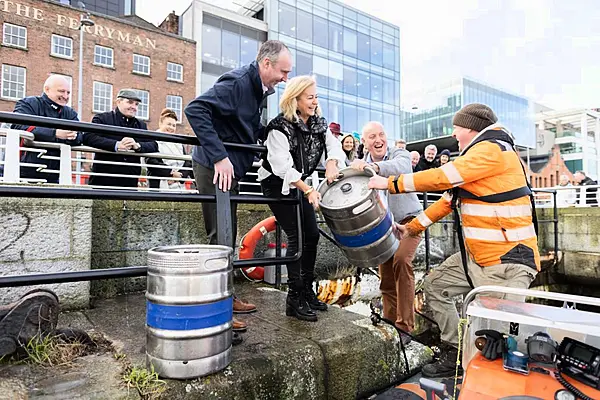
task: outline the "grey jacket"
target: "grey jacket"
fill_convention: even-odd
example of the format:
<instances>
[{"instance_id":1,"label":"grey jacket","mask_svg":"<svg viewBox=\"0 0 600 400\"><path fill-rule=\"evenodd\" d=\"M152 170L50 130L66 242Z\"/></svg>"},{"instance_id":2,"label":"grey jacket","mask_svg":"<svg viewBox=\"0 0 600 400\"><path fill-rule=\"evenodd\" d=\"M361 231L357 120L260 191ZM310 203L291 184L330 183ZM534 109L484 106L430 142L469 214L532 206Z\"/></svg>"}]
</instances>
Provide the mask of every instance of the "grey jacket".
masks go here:
<instances>
[{"instance_id":1,"label":"grey jacket","mask_svg":"<svg viewBox=\"0 0 600 400\"><path fill-rule=\"evenodd\" d=\"M400 222L407 217L416 215L423 211L422 205L415 193L408 193L406 194L387 194L387 198L388 204L396 222ZM393 175L396 176L403 174L411 174L413 171L409 152L402 149L394 148L389 150L386 160L375 163L379 166L379 175L385 177ZM365 158L366 161L373 162L368 154Z\"/></svg>"}]
</instances>

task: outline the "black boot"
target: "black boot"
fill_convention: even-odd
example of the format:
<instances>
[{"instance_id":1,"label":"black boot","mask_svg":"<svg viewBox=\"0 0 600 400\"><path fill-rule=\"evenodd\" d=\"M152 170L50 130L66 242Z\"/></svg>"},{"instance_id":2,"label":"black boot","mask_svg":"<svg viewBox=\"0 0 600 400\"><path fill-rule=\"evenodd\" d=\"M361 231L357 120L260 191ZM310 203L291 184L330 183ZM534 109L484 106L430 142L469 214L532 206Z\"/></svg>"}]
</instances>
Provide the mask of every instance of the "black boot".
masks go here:
<instances>
[{"instance_id":1,"label":"black boot","mask_svg":"<svg viewBox=\"0 0 600 400\"><path fill-rule=\"evenodd\" d=\"M316 295L313 289L313 281L303 277L304 281L304 292L306 300L312 310L325 311L328 309L327 304L319 300Z\"/></svg>"},{"instance_id":2,"label":"black boot","mask_svg":"<svg viewBox=\"0 0 600 400\"><path fill-rule=\"evenodd\" d=\"M456 372L457 366L458 349L452 345L448 345L444 343L441 347L441 354L438 360L422 367L422 375L429 378L446 377L454 376ZM463 371L462 366L458 368L458 374L462 375Z\"/></svg>"},{"instance_id":3,"label":"black boot","mask_svg":"<svg viewBox=\"0 0 600 400\"><path fill-rule=\"evenodd\" d=\"M309 321L313 322L317 320L317 316L315 312L311 309L304 297L302 292L294 288L290 287L288 293L286 301L286 315L289 316L295 317L300 320Z\"/></svg>"}]
</instances>

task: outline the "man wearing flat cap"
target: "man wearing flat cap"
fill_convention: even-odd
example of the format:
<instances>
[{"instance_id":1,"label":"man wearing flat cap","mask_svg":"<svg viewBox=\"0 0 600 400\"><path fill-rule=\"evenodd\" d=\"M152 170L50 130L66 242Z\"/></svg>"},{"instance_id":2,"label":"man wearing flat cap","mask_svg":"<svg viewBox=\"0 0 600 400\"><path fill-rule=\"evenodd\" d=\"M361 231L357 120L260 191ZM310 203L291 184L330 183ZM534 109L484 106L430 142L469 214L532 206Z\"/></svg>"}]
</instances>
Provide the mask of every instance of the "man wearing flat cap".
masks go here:
<instances>
[{"instance_id":1,"label":"man wearing flat cap","mask_svg":"<svg viewBox=\"0 0 600 400\"><path fill-rule=\"evenodd\" d=\"M472 103L458 111L453 120L453 137L457 139L461 153L457 158L439 167L415 173L385 178L376 175L369 182L369 188L386 189L391 193L426 192L446 190L442 197L407 224L394 226L399 237L418 235L435 222L453 212L460 250L431 271L425 279L423 290L428 304L441 331L442 355L438 360L421 368L423 376L430 377L454 376L459 349L459 318L452 298L468 293L474 287L489 285L527 289L540 269L540 258L537 239L537 224L532 192L520 158L510 132L498 122L495 114L486 104ZM506 299L523 302L526 298L507 294Z\"/></svg>"},{"instance_id":2,"label":"man wearing flat cap","mask_svg":"<svg viewBox=\"0 0 600 400\"><path fill-rule=\"evenodd\" d=\"M144 153L158 152L158 143L153 140L125 137L121 134L101 135L93 133L86 133L83 140L84 144L96 148L115 153L116 154L95 153L95 161L108 161L118 163L131 163L132 165L93 163L92 173L127 175L138 176L141 172L140 161L140 157L129 154L133 152ZM93 117L92 123L147 130L147 124L135 117L141 100L136 90L132 89L121 89L117 96L115 110L98 114ZM89 181L89 185L128 187L138 187L138 177L125 177L92 175Z\"/></svg>"}]
</instances>

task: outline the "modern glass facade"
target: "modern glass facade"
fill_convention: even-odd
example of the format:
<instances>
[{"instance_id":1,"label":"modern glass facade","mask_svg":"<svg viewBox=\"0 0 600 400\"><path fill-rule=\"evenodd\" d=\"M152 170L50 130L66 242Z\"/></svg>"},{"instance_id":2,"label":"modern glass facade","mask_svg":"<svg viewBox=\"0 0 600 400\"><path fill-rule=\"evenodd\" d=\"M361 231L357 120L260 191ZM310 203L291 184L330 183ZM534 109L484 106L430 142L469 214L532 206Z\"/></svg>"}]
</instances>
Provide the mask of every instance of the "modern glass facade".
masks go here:
<instances>
[{"instance_id":1,"label":"modern glass facade","mask_svg":"<svg viewBox=\"0 0 600 400\"><path fill-rule=\"evenodd\" d=\"M85 8L87 10L117 17L122 16L134 15L136 11L136 0L84 0ZM53 0L64 4L71 5L75 7L79 7L79 0Z\"/></svg>"},{"instance_id":2,"label":"modern glass facade","mask_svg":"<svg viewBox=\"0 0 600 400\"><path fill-rule=\"evenodd\" d=\"M496 114L500 122L511 131L514 136L517 145L535 148L536 144L536 133L534 115L534 103L525 98L505 92L467 78L463 78L446 86L438 88L425 94L420 98L411 98L412 110L403 110L401 128L401 134L408 142L449 135L452 133L452 120L455 113L464 105L472 103L482 103L488 105Z\"/></svg>"},{"instance_id":3,"label":"modern glass facade","mask_svg":"<svg viewBox=\"0 0 600 400\"><path fill-rule=\"evenodd\" d=\"M202 26L201 49L202 54L201 61L202 65L201 74L201 94L209 89L220 75L230 70L250 63L255 59L259 47L266 39L266 32L261 32L207 13L204 13Z\"/></svg>"},{"instance_id":4,"label":"modern glass facade","mask_svg":"<svg viewBox=\"0 0 600 400\"><path fill-rule=\"evenodd\" d=\"M359 131L366 122L373 120L382 122L390 139L400 136L400 85L399 28L332 0L325 1L309 0L265 0L265 20L268 26L268 38L281 40L291 49L294 59L294 66L291 76L309 74L315 75L319 86L319 100L323 115L329 122L340 123L343 132ZM269 97L269 118L278 114L279 97L285 88L279 84L276 95Z\"/></svg>"}]
</instances>

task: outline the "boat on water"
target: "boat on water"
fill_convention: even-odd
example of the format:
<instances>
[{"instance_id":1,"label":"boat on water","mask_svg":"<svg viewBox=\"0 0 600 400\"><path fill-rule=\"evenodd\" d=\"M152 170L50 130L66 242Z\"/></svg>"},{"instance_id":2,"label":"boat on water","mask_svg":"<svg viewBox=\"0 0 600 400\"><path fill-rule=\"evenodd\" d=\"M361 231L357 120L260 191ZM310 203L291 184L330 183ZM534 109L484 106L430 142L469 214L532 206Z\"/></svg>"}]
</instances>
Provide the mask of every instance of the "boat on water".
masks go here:
<instances>
[{"instance_id":1,"label":"boat on water","mask_svg":"<svg viewBox=\"0 0 600 400\"><path fill-rule=\"evenodd\" d=\"M493 399L512 400L600 400L600 314L577 308L583 306L600 307L600 299L552 292L494 286L482 286L474 289L465 298L462 310L462 324L461 363L465 374L440 380L420 379L418 383L404 383L377 396L376 400L402 399L407 400L429 399L434 400L489 400ZM529 298L531 302L522 302L504 299L505 295L523 296ZM492 351L486 345L488 340L495 344ZM543 305L538 300L545 300Z\"/></svg>"}]
</instances>

